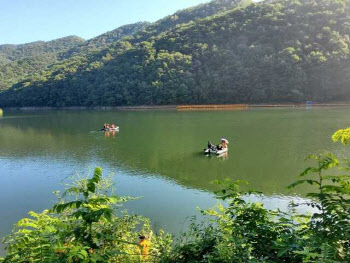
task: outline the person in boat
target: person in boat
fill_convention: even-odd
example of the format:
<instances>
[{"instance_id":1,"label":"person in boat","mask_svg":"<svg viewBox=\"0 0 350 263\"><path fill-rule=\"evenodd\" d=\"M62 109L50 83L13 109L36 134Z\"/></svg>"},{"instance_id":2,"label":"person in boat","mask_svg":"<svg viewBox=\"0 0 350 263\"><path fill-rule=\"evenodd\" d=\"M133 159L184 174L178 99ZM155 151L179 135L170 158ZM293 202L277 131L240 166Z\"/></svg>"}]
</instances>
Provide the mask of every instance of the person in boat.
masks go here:
<instances>
[{"instance_id":1,"label":"person in boat","mask_svg":"<svg viewBox=\"0 0 350 263\"><path fill-rule=\"evenodd\" d=\"M107 130L107 124L105 123L103 127L103 130Z\"/></svg>"},{"instance_id":2,"label":"person in boat","mask_svg":"<svg viewBox=\"0 0 350 263\"><path fill-rule=\"evenodd\" d=\"M224 138L223 139L222 137L221 142L218 146L217 144L217 149L220 150L226 149L228 146L228 140Z\"/></svg>"},{"instance_id":3,"label":"person in boat","mask_svg":"<svg viewBox=\"0 0 350 263\"><path fill-rule=\"evenodd\" d=\"M223 148L228 148L228 144L229 144L228 140L224 138L221 139Z\"/></svg>"}]
</instances>

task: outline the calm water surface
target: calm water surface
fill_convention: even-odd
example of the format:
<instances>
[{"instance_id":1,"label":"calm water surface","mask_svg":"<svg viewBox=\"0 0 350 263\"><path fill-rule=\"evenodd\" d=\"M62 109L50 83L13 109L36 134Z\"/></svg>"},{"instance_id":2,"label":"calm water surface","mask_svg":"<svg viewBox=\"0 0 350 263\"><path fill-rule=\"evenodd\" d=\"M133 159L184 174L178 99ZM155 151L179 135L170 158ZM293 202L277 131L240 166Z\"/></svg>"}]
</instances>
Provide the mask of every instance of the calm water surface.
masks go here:
<instances>
[{"instance_id":1,"label":"calm water surface","mask_svg":"<svg viewBox=\"0 0 350 263\"><path fill-rule=\"evenodd\" d=\"M350 108L278 109L213 112L139 111L61 111L39 112L7 112L0 120L0 237L10 233L13 223L25 215L31 210L39 212L51 206L55 200L52 191L62 188L60 184L69 182L69 177L78 173L84 175L90 172L97 166L103 167L106 174L113 173L119 195L142 196L140 200L125 205L129 211L149 217L158 226L172 232L178 232L186 223L186 218L196 214L196 207L207 208L213 206L216 202L211 192L214 188L210 181L227 178L248 180L251 188L264 192L263 202L270 207L285 207L292 198L302 197L308 189L300 188L291 192L284 187L293 181L306 165L303 160L308 154L326 150L334 151L339 157L347 157L346 148L341 148L331 142L330 137L335 130L349 126ZM230 140L228 156L220 158L203 156L201 152L209 139L216 143L222 136ZM106 135L105 133L97 131L105 122L118 124L121 128L119 133Z\"/></svg>"}]
</instances>

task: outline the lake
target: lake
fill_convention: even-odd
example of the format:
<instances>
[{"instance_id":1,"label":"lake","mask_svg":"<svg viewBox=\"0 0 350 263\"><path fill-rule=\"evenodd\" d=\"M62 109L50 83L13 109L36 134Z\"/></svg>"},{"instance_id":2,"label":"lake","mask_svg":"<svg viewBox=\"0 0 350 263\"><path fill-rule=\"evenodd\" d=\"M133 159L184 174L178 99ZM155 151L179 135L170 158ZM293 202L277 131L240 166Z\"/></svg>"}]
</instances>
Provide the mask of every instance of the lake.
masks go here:
<instances>
[{"instance_id":1,"label":"lake","mask_svg":"<svg viewBox=\"0 0 350 263\"><path fill-rule=\"evenodd\" d=\"M318 108L298 109L259 109L240 111L208 111L196 112L157 111L66 111L6 112L0 120L0 237L9 234L14 223L32 210L38 212L50 207L55 200L52 191L63 188L62 184L67 183L74 177L86 175L97 166L102 166L106 175L113 172L118 194L143 197L139 200L130 202L126 206L129 212L140 214L150 218L157 228L163 228L171 232L180 232L188 223L189 217L198 214L196 207L207 208L217 203L212 193L215 187L211 182L218 179L242 179L250 182L250 188L263 192L264 196L260 198L268 207L286 207L290 200L302 198L309 189L305 187L287 191L286 186L296 180L297 176L308 164L303 161L308 154L329 150L341 157L347 157L347 149L331 142L330 137L335 130L349 126L350 108ZM202 154L208 140L218 144L220 137L225 137L230 141L228 155L220 158L213 156L207 157ZM120 125L120 132L113 134L106 134L98 130L105 122Z\"/></svg>"}]
</instances>

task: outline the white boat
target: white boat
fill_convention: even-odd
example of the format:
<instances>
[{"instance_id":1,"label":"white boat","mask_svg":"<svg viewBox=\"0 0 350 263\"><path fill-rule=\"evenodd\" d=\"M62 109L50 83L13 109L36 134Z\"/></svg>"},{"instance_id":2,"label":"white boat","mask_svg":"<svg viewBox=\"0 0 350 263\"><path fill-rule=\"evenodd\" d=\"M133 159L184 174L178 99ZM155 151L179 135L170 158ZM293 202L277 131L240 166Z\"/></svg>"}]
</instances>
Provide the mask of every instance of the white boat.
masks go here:
<instances>
[{"instance_id":1,"label":"white boat","mask_svg":"<svg viewBox=\"0 0 350 263\"><path fill-rule=\"evenodd\" d=\"M215 145L214 145L210 142L208 142L208 144L207 149L204 149L204 154L207 155L213 154L220 155L225 153L228 152L228 148L227 146L220 149ZM229 142L225 139L222 139L227 141L227 143Z\"/></svg>"},{"instance_id":2,"label":"white boat","mask_svg":"<svg viewBox=\"0 0 350 263\"><path fill-rule=\"evenodd\" d=\"M220 155L225 153L228 152L228 148L224 148L220 150L216 149L206 149L204 150L204 154L209 155L209 154L213 154Z\"/></svg>"},{"instance_id":3,"label":"white boat","mask_svg":"<svg viewBox=\"0 0 350 263\"><path fill-rule=\"evenodd\" d=\"M115 131L119 131L119 127L118 126L114 128L102 129L102 131L108 132Z\"/></svg>"}]
</instances>

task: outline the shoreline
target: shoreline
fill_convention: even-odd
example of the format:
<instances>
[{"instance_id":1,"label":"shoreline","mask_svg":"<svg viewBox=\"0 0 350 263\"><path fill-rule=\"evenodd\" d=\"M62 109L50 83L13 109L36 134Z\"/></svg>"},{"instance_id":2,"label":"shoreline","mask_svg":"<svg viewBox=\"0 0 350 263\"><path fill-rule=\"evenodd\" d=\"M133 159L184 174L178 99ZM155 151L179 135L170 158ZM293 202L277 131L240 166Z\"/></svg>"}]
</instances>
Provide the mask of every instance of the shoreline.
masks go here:
<instances>
[{"instance_id":1,"label":"shoreline","mask_svg":"<svg viewBox=\"0 0 350 263\"><path fill-rule=\"evenodd\" d=\"M146 106L103 106L89 107L83 106L61 107L6 107L2 108L3 110L14 111L36 111L55 110L99 110L103 111L104 110L117 110L121 111L142 110L176 110L178 106L174 105L164 106L148 106L144 105Z\"/></svg>"},{"instance_id":2,"label":"shoreline","mask_svg":"<svg viewBox=\"0 0 350 263\"><path fill-rule=\"evenodd\" d=\"M192 105L156 105L148 106L150 105L132 106L103 106L89 107L83 106L61 107L5 107L1 109L4 111L34 111L57 110L111 110L128 111L159 110L173 110L184 111L199 110L197 111L206 110L242 110L258 108L292 108L315 107L350 107L350 103L316 103L312 104L300 103L277 103L275 104L224 104Z\"/></svg>"}]
</instances>

